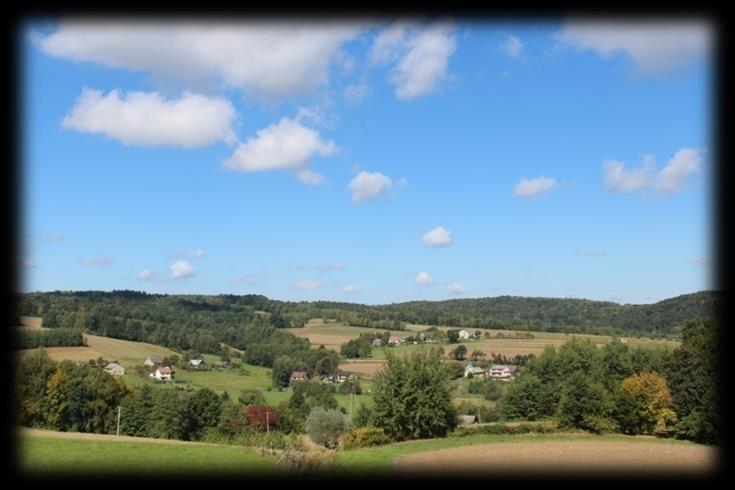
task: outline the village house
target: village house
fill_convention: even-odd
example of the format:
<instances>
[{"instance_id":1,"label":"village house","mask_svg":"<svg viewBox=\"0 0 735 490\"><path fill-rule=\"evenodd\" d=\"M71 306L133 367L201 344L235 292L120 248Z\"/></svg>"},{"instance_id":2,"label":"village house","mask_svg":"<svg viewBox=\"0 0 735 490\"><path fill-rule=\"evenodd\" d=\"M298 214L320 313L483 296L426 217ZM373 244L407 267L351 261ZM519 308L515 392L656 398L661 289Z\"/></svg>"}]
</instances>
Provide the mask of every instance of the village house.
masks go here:
<instances>
[{"instance_id":1,"label":"village house","mask_svg":"<svg viewBox=\"0 0 735 490\"><path fill-rule=\"evenodd\" d=\"M490 377L493 379L509 380L515 375L517 370L517 366L513 365L492 365L490 369Z\"/></svg>"},{"instance_id":2,"label":"village house","mask_svg":"<svg viewBox=\"0 0 735 490\"><path fill-rule=\"evenodd\" d=\"M151 356L146 359L144 363L146 366L153 367L161 364L162 362L162 357L160 356Z\"/></svg>"},{"instance_id":3,"label":"village house","mask_svg":"<svg viewBox=\"0 0 735 490\"><path fill-rule=\"evenodd\" d=\"M327 383L341 383L347 381L348 377L346 373L342 372L338 372L334 374L325 375L321 377L322 382Z\"/></svg>"},{"instance_id":4,"label":"village house","mask_svg":"<svg viewBox=\"0 0 735 490\"><path fill-rule=\"evenodd\" d=\"M154 372L149 375L152 377L154 377L162 381L172 380L172 371L170 367L166 367L158 366Z\"/></svg>"},{"instance_id":5,"label":"village house","mask_svg":"<svg viewBox=\"0 0 735 490\"><path fill-rule=\"evenodd\" d=\"M308 381L309 379L307 372L303 371L294 371L291 376L290 379L289 386L292 386L295 382L300 381Z\"/></svg>"},{"instance_id":6,"label":"village house","mask_svg":"<svg viewBox=\"0 0 735 490\"><path fill-rule=\"evenodd\" d=\"M477 423L477 416L475 415L460 415L460 423L463 425L472 424Z\"/></svg>"},{"instance_id":7,"label":"village house","mask_svg":"<svg viewBox=\"0 0 735 490\"><path fill-rule=\"evenodd\" d=\"M389 338L388 345L394 346L398 346L401 345L402 341L400 337L398 336L390 336Z\"/></svg>"},{"instance_id":8,"label":"village house","mask_svg":"<svg viewBox=\"0 0 735 490\"><path fill-rule=\"evenodd\" d=\"M104 368L105 372L112 375L117 376L125 375L125 371L124 367L117 363L112 362L107 364Z\"/></svg>"},{"instance_id":9,"label":"village house","mask_svg":"<svg viewBox=\"0 0 735 490\"><path fill-rule=\"evenodd\" d=\"M372 344L373 347L380 347L382 342L382 340L379 336L378 338L373 339Z\"/></svg>"},{"instance_id":10,"label":"village house","mask_svg":"<svg viewBox=\"0 0 735 490\"><path fill-rule=\"evenodd\" d=\"M467 330L461 329L458 333L459 339L464 340L466 340L470 338L470 334Z\"/></svg>"},{"instance_id":11,"label":"village house","mask_svg":"<svg viewBox=\"0 0 735 490\"><path fill-rule=\"evenodd\" d=\"M202 359L192 359L188 361L188 365L197 368L201 366L202 367L206 364L204 360Z\"/></svg>"},{"instance_id":12,"label":"village house","mask_svg":"<svg viewBox=\"0 0 735 490\"><path fill-rule=\"evenodd\" d=\"M486 372L483 368L471 366L471 367L465 369L464 377L467 378L473 378L486 377Z\"/></svg>"}]
</instances>

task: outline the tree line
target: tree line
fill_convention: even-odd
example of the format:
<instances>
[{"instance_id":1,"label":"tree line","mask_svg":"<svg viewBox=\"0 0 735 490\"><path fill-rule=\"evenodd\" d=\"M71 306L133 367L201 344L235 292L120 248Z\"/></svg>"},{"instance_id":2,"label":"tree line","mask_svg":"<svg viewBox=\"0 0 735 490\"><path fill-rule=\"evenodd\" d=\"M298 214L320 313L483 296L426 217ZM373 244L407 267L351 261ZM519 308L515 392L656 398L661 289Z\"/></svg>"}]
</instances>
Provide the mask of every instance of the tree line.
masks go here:
<instances>
[{"instance_id":1,"label":"tree line","mask_svg":"<svg viewBox=\"0 0 735 490\"><path fill-rule=\"evenodd\" d=\"M41 330L17 329L15 340L15 349L29 349L43 347L85 346L86 343L80 330L73 328L54 328L56 329Z\"/></svg>"}]
</instances>

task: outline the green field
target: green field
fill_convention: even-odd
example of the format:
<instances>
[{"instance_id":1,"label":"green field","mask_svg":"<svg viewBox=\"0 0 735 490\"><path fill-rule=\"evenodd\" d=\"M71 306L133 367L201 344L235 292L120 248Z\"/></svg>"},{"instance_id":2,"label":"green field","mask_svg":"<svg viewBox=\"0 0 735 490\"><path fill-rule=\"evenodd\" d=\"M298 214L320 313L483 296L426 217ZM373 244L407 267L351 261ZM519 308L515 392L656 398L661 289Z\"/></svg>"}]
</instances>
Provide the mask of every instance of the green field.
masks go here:
<instances>
[{"instance_id":1,"label":"green field","mask_svg":"<svg viewBox=\"0 0 735 490\"><path fill-rule=\"evenodd\" d=\"M220 475L232 472L243 474L267 474L273 470L273 458L266 456L261 456L252 450L234 446L193 443L171 443L167 441L144 440L140 442L131 442L129 437L119 442L112 436L99 436L88 439L78 439L71 435L67 438L39 435L22 435L18 441L18 470L28 475L39 476L63 473L80 474L151 474L212 473Z\"/></svg>"}]
</instances>

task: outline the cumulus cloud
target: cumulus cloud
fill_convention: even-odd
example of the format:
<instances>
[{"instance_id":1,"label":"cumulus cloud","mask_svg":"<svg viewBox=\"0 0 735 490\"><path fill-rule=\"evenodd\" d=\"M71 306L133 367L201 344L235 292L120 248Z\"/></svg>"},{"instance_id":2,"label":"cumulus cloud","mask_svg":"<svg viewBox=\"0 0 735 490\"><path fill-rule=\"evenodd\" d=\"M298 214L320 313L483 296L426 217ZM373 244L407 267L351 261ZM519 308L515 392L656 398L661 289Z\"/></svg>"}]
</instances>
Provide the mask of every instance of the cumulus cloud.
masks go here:
<instances>
[{"instance_id":1,"label":"cumulus cloud","mask_svg":"<svg viewBox=\"0 0 735 490\"><path fill-rule=\"evenodd\" d=\"M82 132L100 134L128 145L153 147L165 145L190 149L204 146L220 141L235 143L235 136L231 127L235 117L235 109L229 101L219 97L208 97L186 92L179 99L167 100L157 92L142 92L134 91L126 94L114 89L105 95L100 91L84 88L70 112L63 120L62 127Z\"/></svg>"},{"instance_id":2,"label":"cumulus cloud","mask_svg":"<svg viewBox=\"0 0 735 490\"><path fill-rule=\"evenodd\" d=\"M48 55L69 60L99 63L107 67L149 72L154 80L204 86L215 84L244 91L248 95L271 98L307 93L328 82L330 65L341 58L341 47L359 34L364 26L356 22L270 22L258 21L233 23L221 22L194 23L180 22L99 21L94 22L74 21L61 22L57 30L47 35L36 35L38 45Z\"/></svg>"},{"instance_id":3,"label":"cumulus cloud","mask_svg":"<svg viewBox=\"0 0 735 490\"><path fill-rule=\"evenodd\" d=\"M541 177L530 179L522 178L518 184L513 188L513 193L516 197L525 198L535 197L546 192L558 186L557 181L553 178Z\"/></svg>"},{"instance_id":4,"label":"cumulus cloud","mask_svg":"<svg viewBox=\"0 0 735 490\"><path fill-rule=\"evenodd\" d=\"M400 99L409 99L425 95L436 90L439 84L449 78L447 62L456 49L456 40L454 34L454 26L450 23L438 22L422 28L411 22L401 21L393 24L382 31L375 39L368 55L369 64L395 62L390 78L396 89L396 97Z\"/></svg>"},{"instance_id":5,"label":"cumulus cloud","mask_svg":"<svg viewBox=\"0 0 735 490\"><path fill-rule=\"evenodd\" d=\"M464 287L460 284L456 282L450 282L447 286L447 292L451 294L457 294L457 295L466 293Z\"/></svg>"},{"instance_id":6,"label":"cumulus cloud","mask_svg":"<svg viewBox=\"0 0 735 490\"><path fill-rule=\"evenodd\" d=\"M501 46L501 48L506 55L512 58L520 58L522 55L524 45L520 39L516 36L510 35L506 40Z\"/></svg>"},{"instance_id":7,"label":"cumulus cloud","mask_svg":"<svg viewBox=\"0 0 735 490\"><path fill-rule=\"evenodd\" d=\"M323 175L313 171L309 169L305 169L297 173L296 174L297 179L302 183L308 186L316 187L324 184L325 180Z\"/></svg>"},{"instance_id":8,"label":"cumulus cloud","mask_svg":"<svg viewBox=\"0 0 735 490\"><path fill-rule=\"evenodd\" d=\"M556 34L556 38L564 44L573 46L580 50L592 50L605 58L617 53L625 53L632 58L639 72L643 74L662 74L691 61L708 55L711 43L710 30L706 23L693 22L597 21L572 20L566 23L561 31Z\"/></svg>"},{"instance_id":9,"label":"cumulus cloud","mask_svg":"<svg viewBox=\"0 0 735 490\"><path fill-rule=\"evenodd\" d=\"M443 228L442 226L438 226L422 236L422 240L423 244L430 247L441 247L450 246L452 243L452 237L451 239L452 232Z\"/></svg>"},{"instance_id":10,"label":"cumulus cloud","mask_svg":"<svg viewBox=\"0 0 735 490\"><path fill-rule=\"evenodd\" d=\"M88 258L81 260L81 264L85 265L106 266L110 264L111 260L106 256L99 256L95 258Z\"/></svg>"},{"instance_id":11,"label":"cumulus cloud","mask_svg":"<svg viewBox=\"0 0 735 490\"><path fill-rule=\"evenodd\" d=\"M644 156L644 160L641 166L629 169L625 168L624 163L614 160L603 162L604 187L609 190L627 193L649 188L660 193L669 193L678 192L684 189L687 177L691 174L699 171L703 163L703 152L697 149L687 148L682 148L668 161L666 166L659 171L656 170L653 157L649 155Z\"/></svg>"},{"instance_id":12,"label":"cumulus cloud","mask_svg":"<svg viewBox=\"0 0 735 490\"><path fill-rule=\"evenodd\" d=\"M317 131L303 126L300 122L284 117L278 122L258 131L256 136L239 145L232 156L227 160L223 162L223 167L228 170L248 172L263 171L284 169L296 172L297 179L308 185L320 185L323 181L323 176L306 168L311 160L316 155L328 156L334 154L339 150L334 142L323 140Z\"/></svg>"},{"instance_id":13,"label":"cumulus cloud","mask_svg":"<svg viewBox=\"0 0 735 490\"><path fill-rule=\"evenodd\" d=\"M146 268L139 272L136 276L138 279L147 281L158 282L162 282L167 281L165 277L154 272L150 269Z\"/></svg>"},{"instance_id":14,"label":"cumulus cloud","mask_svg":"<svg viewBox=\"0 0 735 490\"><path fill-rule=\"evenodd\" d=\"M321 288L322 282L310 280L306 279L308 280L304 280L298 281L295 285L295 287L300 290L315 290Z\"/></svg>"},{"instance_id":15,"label":"cumulus cloud","mask_svg":"<svg viewBox=\"0 0 735 490\"><path fill-rule=\"evenodd\" d=\"M172 279L181 279L192 276L195 271L194 267L186 261L180 260L175 262L170 266L170 270Z\"/></svg>"},{"instance_id":16,"label":"cumulus cloud","mask_svg":"<svg viewBox=\"0 0 735 490\"><path fill-rule=\"evenodd\" d=\"M369 199L373 199L385 194L392 187L392 179L389 177L379 172L373 172L361 171L352 180L347 188L352 192L352 198L353 202L361 202Z\"/></svg>"},{"instance_id":17,"label":"cumulus cloud","mask_svg":"<svg viewBox=\"0 0 735 490\"><path fill-rule=\"evenodd\" d=\"M400 99L412 99L433 92L441 82L448 78L447 66L449 58L456 49L456 41L453 35L453 26L444 24L435 24L425 29L408 42L409 50L394 69L391 76L391 81L396 87L396 97Z\"/></svg>"},{"instance_id":18,"label":"cumulus cloud","mask_svg":"<svg viewBox=\"0 0 735 490\"><path fill-rule=\"evenodd\" d=\"M421 272L416 276L415 280L415 284L419 286L427 286L431 285L433 281L431 276L426 272Z\"/></svg>"}]
</instances>

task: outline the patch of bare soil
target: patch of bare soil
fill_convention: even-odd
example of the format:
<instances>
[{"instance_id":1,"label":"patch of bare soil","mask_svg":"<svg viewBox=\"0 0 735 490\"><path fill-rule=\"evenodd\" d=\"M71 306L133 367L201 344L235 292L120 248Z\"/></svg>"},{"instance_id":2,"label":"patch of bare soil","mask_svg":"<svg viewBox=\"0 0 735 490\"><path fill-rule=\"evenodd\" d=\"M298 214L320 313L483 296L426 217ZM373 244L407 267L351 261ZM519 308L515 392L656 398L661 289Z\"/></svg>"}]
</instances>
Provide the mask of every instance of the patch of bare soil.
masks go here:
<instances>
[{"instance_id":1,"label":"patch of bare soil","mask_svg":"<svg viewBox=\"0 0 735 490\"><path fill-rule=\"evenodd\" d=\"M647 442L570 441L566 442L530 442L477 445L411 454L399 458L394 462L398 475L457 472L468 473L517 473L521 474L546 473L619 473L656 474L687 473L700 474L712 472L716 469L717 449L708 446Z\"/></svg>"},{"instance_id":2,"label":"patch of bare soil","mask_svg":"<svg viewBox=\"0 0 735 490\"><path fill-rule=\"evenodd\" d=\"M204 444L206 443L193 442L177 440L127 436L119 436L107 434L82 433L74 432L61 432L27 428L19 428L17 433L21 436L58 438L67 439L96 440L103 441L130 442L137 442L167 444Z\"/></svg>"}]
</instances>

